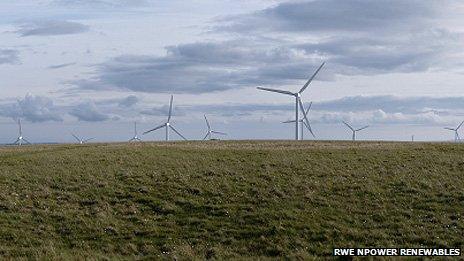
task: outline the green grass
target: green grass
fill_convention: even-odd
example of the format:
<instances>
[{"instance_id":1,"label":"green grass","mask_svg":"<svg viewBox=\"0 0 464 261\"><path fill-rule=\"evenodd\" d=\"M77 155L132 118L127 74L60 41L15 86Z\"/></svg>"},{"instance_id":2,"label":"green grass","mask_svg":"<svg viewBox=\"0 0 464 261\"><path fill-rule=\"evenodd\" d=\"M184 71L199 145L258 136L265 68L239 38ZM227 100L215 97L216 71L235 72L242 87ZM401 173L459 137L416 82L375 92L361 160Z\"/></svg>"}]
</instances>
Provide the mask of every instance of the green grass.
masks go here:
<instances>
[{"instance_id":1,"label":"green grass","mask_svg":"<svg viewBox=\"0 0 464 261\"><path fill-rule=\"evenodd\" d=\"M0 148L0 256L6 258L109 258L113 259L142 258L174 258L201 259L290 257L306 259L315 256L330 256L333 247L462 247L464 240L464 145L424 143L326 142L189 142L184 143L105 144L87 145L57 145L14 148Z\"/></svg>"}]
</instances>

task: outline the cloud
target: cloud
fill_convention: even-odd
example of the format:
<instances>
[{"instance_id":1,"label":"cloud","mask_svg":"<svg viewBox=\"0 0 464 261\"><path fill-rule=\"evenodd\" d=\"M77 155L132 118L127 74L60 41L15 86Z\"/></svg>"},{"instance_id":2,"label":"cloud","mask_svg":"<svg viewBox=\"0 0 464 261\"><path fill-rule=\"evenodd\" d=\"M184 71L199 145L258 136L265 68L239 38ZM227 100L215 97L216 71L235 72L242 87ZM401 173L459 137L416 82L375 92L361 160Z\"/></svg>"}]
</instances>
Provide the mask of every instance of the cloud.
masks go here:
<instances>
[{"instance_id":1,"label":"cloud","mask_svg":"<svg viewBox=\"0 0 464 261\"><path fill-rule=\"evenodd\" d=\"M138 97L134 95L129 95L131 96L127 96L127 97L120 100L119 99L118 105L121 107L131 107L135 105L140 101Z\"/></svg>"},{"instance_id":2,"label":"cloud","mask_svg":"<svg viewBox=\"0 0 464 261\"><path fill-rule=\"evenodd\" d=\"M463 106L464 102L464 97L403 97L405 98L394 96L353 96L349 97L345 97L340 99L314 103L314 109L326 111L347 111L352 112L380 110L390 113L396 113L400 112L405 113L420 113L430 111L443 112L464 110Z\"/></svg>"},{"instance_id":3,"label":"cloud","mask_svg":"<svg viewBox=\"0 0 464 261\"><path fill-rule=\"evenodd\" d=\"M16 50L4 49L0 49L0 65L3 64L14 64L18 62L19 62L19 52Z\"/></svg>"},{"instance_id":4,"label":"cloud","mask_svg":"<svg viewBox=\"0 0 464 261\"><path fill-rule=\"evenodd\" d=\"M196 43L166 47L167 55L159 57L155 56L127 55L114 58L100 65L96 76L92 79L74 81L75 85L82 89L100 90L119 89L141 92L164 93L201 93L214 92L246 87L259 84L280 84L289 83L299 80L307 79L320 63L320 59L312 59L307 57L300 51L285 47L262 46L261 48L247 44L245 40L235 40L235 41Z\"/></svg>"},{"instance_id":5,"label":"cloud","mask_svg":"<svg viewBox=\"0 0 464 261\"><path fill-rule=\"evenodd\" d=\"M55 106L54 102L49 98L41 96L36 96L29 94L23 99L19 99L16 103L12 103L0 105L0 115L1 115L15 119L18 118L22 118L28 121L33 122L60 121L64 120L62 119L63 110L59 106Z\"/></svg>"},{"instance_id":6,"label":"cloud","mask_svg":"<svg viewBox=\"0 0 464 261\"><path fill-rule=\"evenodd\" d=\"M139 7L148 5L151 2L148 0L56 0L51 3L53 5L69 7L80 8L111 8L132 7Z\"/></svg>"},{"instance_id":7,"label":"cloud","mask_svg":"<svg viewBox=\"0 0 464 261\"><path fill-rule=\"evenodd\" d=\"M223 31L246 32L316 32L354 32L377 31L381 29L396 29L413 28L419 24L428 25L429 19L444 14L443 10L454 1L412 0L408 1L398 0L380 0L376 1L360 0L315 0L313 1L297 1L280 3L276 6L259 11L251 14L239 15L221 19L222 24L218 26L217 30Z\"/></svg>"},{"instance_id":8,"label":"cloud","mask_svg":"<svg viewBox=\"0 0 464 261\"><path fill-rule=\"evenodd\" d=\"M428 0L424 1L382 0L377 1L355 0L338 1L334 0L316 0L285 2L255 13L229 17L216 21L214 33L221 35L225 33L230 41L207 41L167 46L165 56L131 55L121 55L100 64L94 76L90 78L77 80L72 83L80 89L95 90L121 90L151 93L192 93L197 94L264 85L272 86L303 83L323 60L328 64L315 80L335 80L337 75L373 75L397 72L402 73L422 72L430 70L444 70L461 63L463 34L446 27L443 14L447 12L455 14L452 8L456 1L446 0L440 3Z\"/></svg>"},{"instance_id":9,"label":"cloud","mask_svg":"<svg viewBox=\"0 0 464 261\"><path fill-rule=\"evenodd\" d=\"M96 122L109 120L111 118L110 115L102 113L97 107L94 102L90 101L88 101L80 104L74 107L69 113L71 115L77 118L79 121Z\"/></svg>"},{"instance_id":10,"label":"cloud","mask_svg":"<svg viewBox=\"0 0 464 261\"><path fill-rule=\"evenodd\" d=\"M47 21L37 21L21 25L19 30L16 31L23 37L32 36L45 36L62 35L77 34L89 31L89 26L81 24L76 22L55 20L49 20Z\"/></svg>"},{"instance_id":11,"label":"cloud","mask_svg":"<svg viewBox=\"0 0 464 261\"><path fill-rule=\"evenodd\" d=\"M76 65L75 61L74 63L66 63L62 64L54 65L49 66L48 69L59 69L71 66Z\"/></svg>"}]
</instances>

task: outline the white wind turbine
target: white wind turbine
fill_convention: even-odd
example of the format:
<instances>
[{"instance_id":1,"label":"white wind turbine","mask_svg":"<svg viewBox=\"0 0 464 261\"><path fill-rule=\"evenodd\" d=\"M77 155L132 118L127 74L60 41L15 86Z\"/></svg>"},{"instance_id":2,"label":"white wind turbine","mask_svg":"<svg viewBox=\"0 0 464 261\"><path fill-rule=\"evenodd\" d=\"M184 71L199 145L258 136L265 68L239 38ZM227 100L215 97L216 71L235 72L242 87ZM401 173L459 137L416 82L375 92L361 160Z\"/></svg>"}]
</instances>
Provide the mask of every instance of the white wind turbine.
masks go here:
<instances>
[{"instance_id":1,"label":"white wind turbine","mask_svg":"<svg viewBox=\"0 0 464 261\"><path fill-rule=\"evenodd\" d=\"M458 132L461 127L464 123L464 121L462 122L461 123L457 128L454 129L452 128L447 127L443 128L454 132L455 136L455 142L459 142L460 141L460 137Z\"/></svg>"},{"instance_id":2,"label":"white wind turbine","mask_svg":"<svg viewBox=\"0 0 464 261\"><path fill-rule=\"evenodd\" d=\"M171 95L170 105L169 110L168 118L166 122L159 126L153 129L147 131L142 134L144 135L162 128L165 128L166 134L166 141L169 141L169 132L170 128L172 130L184 140L187 140L184 136L175 129L170 122L172 114L173 104L173 95Z\"/></svg>"},{"instance_id":3,"label":"white wind turbine","mask_svg":"<svg viewBox=\"0 0 464 261\"><path fill-rule=\"evenodd\" d=\"M129 142L133 142L136 141L140 142L142 141L138 136L137 126L137 122L134 122L134 136L133 138L129 140Z\"/></svg>"},{"instance_id":4,"label":"white wind turbine","mask_svg":"<svg viewBox=\"0 0 464 261\"><path fill-rule=\"evenodd\" d=\"M307 117L310 111L312 104L312 102L311 102L305 112L304 110L303 113L304 117L299 120L300 128L301 128L300 131L301 140L305 139L304 138L304 127L306 127L314 138L315 138L315 134L313 132L310 124L309 123L309 119L308 121ZM296 120L292 120L283 122L284 123L294 123L295 121Z\"/></svg>"},{"instance_id":5,"label":"white wind turbine","mask_svg":"<svg viewBox=\"0 0 464 261\"><path fill-rule=\"evenodd\" d=\"M26 139L22 136L22 126L20 118L19 120L18 118L19 133L18 137L14 143L12 144L20 146L24 144L22 143L25 143L29 145L31 145L31 143Z\"/></svg>"},{"instance_id":6,"label":"white wind turbine","mask_svg":"<svg viewBox=\"0 0 464 261\"><path fill-rule=\"evenodd\" d=\"M296 97L295 98L295 140L299 140L299 109L301 108L302 111L304 111L304 108L301 101L301 95L306 89L325 64L325 62L320 65L320 66L313 75L299 91L295 93L289 91L273 89L269 88L258 87L258 89L266 91L279 93L288 95Z\"/></svg>"},{"instance_id":7,"label":"white wind turbine","mask_svg":"<svg viewBox=\"0 0 464 261\"><path fill-rule=\"evenodd\" d=\"M357 132L365 129L369 127L370 126L365 126L361 128L357 129L355 129L347 123L344 120L343 122L352 132L352 140L355 141L356 139L356 134Z\"/></svg>"},{"instance_id":8,"label":"white wind turbine","mask_svg":"<svg viewBox=\"0 0 464 261\"><path fill-rule=\"evenodd\" d=\"M212 134L227 135L227 134L223 132L219 132L214 130L212 130L211 126L206 116L205 114L204 117L207 125L207 129L208 129L206 134L204 138L202 139L205 140L208 138L210 140L212 140Z\"/></svg>"},{"instance_id":9,"label":"white wind turbine","mask_svg":"<svg viewBox=\"0 0 464 261\"><path fill-rule=\"evenodd\" d=\"M94 138L85 139L81 138L76 135L72 133L70 134L77 140L79 144L84 144L94 139Z\"/></svg>"}]
</instances>

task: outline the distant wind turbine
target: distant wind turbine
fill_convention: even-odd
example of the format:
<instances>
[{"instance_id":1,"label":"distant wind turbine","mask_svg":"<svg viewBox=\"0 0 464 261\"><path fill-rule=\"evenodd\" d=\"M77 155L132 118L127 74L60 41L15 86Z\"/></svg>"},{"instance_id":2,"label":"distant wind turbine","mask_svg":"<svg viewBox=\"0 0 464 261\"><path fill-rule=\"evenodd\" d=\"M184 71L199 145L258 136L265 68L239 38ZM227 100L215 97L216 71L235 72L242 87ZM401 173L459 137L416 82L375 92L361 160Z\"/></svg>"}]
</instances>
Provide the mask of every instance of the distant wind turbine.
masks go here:
<instances>
[{"instance_id":1,"label":"distant wind turbine","mask_svg":"<svg viewBox=\"0 0 464 261\"><path fill-rule=\"evenodd\" d=\"M137 122L134 122L134 137L128 141L130 142L139 141L139 142L143 141L138 137L137 124Z\"/></svg>"},{"instance_id":2,"label":"distant wind turbine","mask_svg":"<svg viewBox=\"0 0 464 261\"><path fill-rule=\"evenodd\" d=\"M171 95L170 105L169 110L168 118L166 122L159 126L153 129L147 131L142 134L145 135L149 133L157 130L163 128L165 128L166 134L166 141L169 141L169 132L170 128L172 130L184 140L187 140L183 135L174 128L170 122L172 116L173 102L173 95Z\"/></svg>"},{"instance_id":3,"label":"distant wind turbine","mask_svg":"<svg viewBox=\"0 0 464 261\"><path fill-rule=\"evenodd\" d=\"M288 95L296 97L295 98L295 140L299 140L299 109L303 110L304 112L304 108L301 101L301 95L306 89L316 76L325 64L325 62L320 65L320 66L312 76L306 83L298 92L294 93L289 91L273 89L269 88L258 87L259 90L262 90L266 91L279 93Z\"/></svg>"},{"instance_id":4,"label":"distant wind turbine","mask_svg":"<svg viewBox=\"0 0 464 261\"><path fill-rule=\"evenodd\" d=\"M347 123L344 120L343 122L352 132L352 140L355 141L356 139L356 134L357 132L365 129L369 127L370 126L365 126L361 128L357 129L355 129Z\"/></svg>"},{"instance_id":5,"label":"distant wind turbine","mask_svg":"<svg viewBox=\"0 0 464 261\"><path fill-rule=\"evenodd\" d=\"M227 134L223 132L219 132L214 130L212 130L211 126L205 114L204 117L206 122L207 128L207 132L204 138L202 139L205 140L208 138L210 140L212 140L212 134L227 135Z\"/></svg>"},{"instance_id":6,"label":"distant wind turbine","mask_svg":"<svg viewBox=\"0 0 464 261\"><path fill-rule=\"evenodd\" d=\"M304 138L304 127L306 127L314 138L315 138L315 136L313 132L310 123L309 125L309 121L307 118L311 108L312 104L312 102L311 102L306 110L307 111L303 111L303 117L299 120L300 128L301 128L300 131L301 140L305 139ZM296 120L292 120L283 122L284 123L294 123L295 121Z\"/></svg>"},{"instance_id":7,"label":"distant wind turbine","mask_svg":"<svg viewBox=\"0 0 464 261\"><path fill-rule=\"evenodd\" d=\"M460 141L460 137L458 132L461 127L464 123L464 121L462 122L461 123L457 128L454 129L452 128L447 127L443 128L454 132L455 136L455 142L459 142Z\"/></svg>"},{"instance_id":8,"label":"distant wind turbine","mask_svg":"<svg viewBox=\"0 0 464 261\"><path fill-rule=\"evenodd\" d=\"M94 138L85 139L81 138L76 135L72 133L70 134L77 140L79 144L84 144L94 139Z\"/></svg>"},{"instance_id":9,"label":"distant wind turbine","mask_svg":"<svg viewBox=\"0 0 464 261\"><path fill-rule=\"evenodd\" d=\"M17 139L16 140L13 144L15 145L22 146L24 142L25 143L29 145L31 145L31 143L26 139L22 136L22 126L21 121L19 118L18 120L19 134Z\"/></svg>"}]
</instances>

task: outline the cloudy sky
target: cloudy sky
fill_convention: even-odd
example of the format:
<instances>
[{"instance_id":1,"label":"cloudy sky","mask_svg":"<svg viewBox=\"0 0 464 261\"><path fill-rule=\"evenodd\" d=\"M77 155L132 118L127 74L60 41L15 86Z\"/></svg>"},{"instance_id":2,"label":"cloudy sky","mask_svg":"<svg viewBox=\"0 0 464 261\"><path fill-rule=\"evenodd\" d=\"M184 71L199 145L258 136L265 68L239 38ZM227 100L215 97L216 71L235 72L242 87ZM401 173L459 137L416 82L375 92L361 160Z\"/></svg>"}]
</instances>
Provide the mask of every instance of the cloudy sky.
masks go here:
<instances>
[{"instance_id":1,"label":"cloudy sky","mask_svg":"<svg viewBox=\"0 0 464 261\"><path fill-rule=\"evenodd\" d=\"M463 26L464 4L457 0L309 0L305 1L265 0L18 0L0 2L0 143L8 143L16 138L15 119L20 118L24 121L24 133L32 142L71 142L73 132L84 137L94 137L103 142L131 139L133 122L137 120L141 132L162 123L166 117L170 95L174 94L174 126L190 139L199 139L206 132L203 114L207 114L216 130L229 132L228 139L289 139L293 137L293 126L279 123L293 118L293 101L287 96L256 90L259 86L297 91L324 60L326 65L302 96L305 103L314 102L310 117L317 137L321 139L347 139L351 136L341 121L351 122L355 126L371 125L369 129L357 135L361 139L409 140L413 134L417 140L450 140L454 135L444 130L445 126L457 126L464 118L464 30ZM142 137L147 140L162 139L162 132Z\"/></svg>"}]
</instances>

